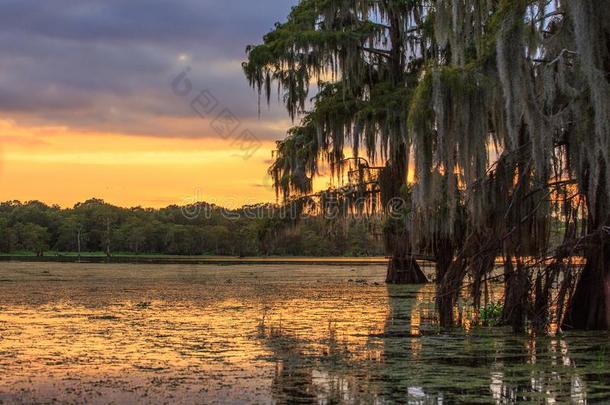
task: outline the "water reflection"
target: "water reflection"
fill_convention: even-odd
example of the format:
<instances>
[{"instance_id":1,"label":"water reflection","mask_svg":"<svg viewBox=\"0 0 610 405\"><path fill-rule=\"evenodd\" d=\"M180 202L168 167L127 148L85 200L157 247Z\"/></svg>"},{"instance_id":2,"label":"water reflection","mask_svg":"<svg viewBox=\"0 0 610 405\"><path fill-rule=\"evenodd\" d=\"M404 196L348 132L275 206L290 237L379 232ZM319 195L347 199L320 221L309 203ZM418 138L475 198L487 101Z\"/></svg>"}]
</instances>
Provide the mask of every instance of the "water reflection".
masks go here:
<instances>
[{"instance_id":1,"label":"water reflection","mask_svg":"<svg viewBox=\"0 0 610 405\"><path fill-rule=\"evenodd\" d=\"M433 287L423 286L418 290L408 287L389 286L387 290L387 312L382 333L370 333L366 343L360 342L362 352L355 353L349 349L357 343L347 339L343 342L336 340L336 331L331 331L327 339L295 339L284 335L262 337L278 362L280 372L274 380L275 402L285 403L295 400L311 403L389 403L398 402L421 403L488 402L506 403L528 401L587 403L587 389L583 378L592 359L585 352L596 342L607 342L607 336L579 338L565 337L517 337L504 330L472 328L469 332L440 333L435 326L431 302L434 294ZM602 390L595 395L596 399L608 397L607 370L598 369L602 374L595 377L595 381ZM568 342L577 350L580 360L578 367L570 357ZM320 345L319 352L311 348Z\"/></svg>"},{"instance_id":2,"label":"water reflection","mask_svg":"<svg viewBox=\"0 0 610 405\"><path fill-rule=\"evenodd\" d=\"M220 403L235 401L287 403L350 403L559 402L603 402L610 399L610 347L607 335L580 334L549 337L516 337L504 330L480 328L471 323L467 329L444 332L437 329L434 308L434 286L384 286L384 267L306 267L266 266L262 267L50 265L6 264L0 274L0 338L0 402L48 402L54 398L66 402L107 403L111 401L135 403L165 402L196 403ZM458 310L464 322L474 316L465 302Z\"/></svg>"}]
</instances>

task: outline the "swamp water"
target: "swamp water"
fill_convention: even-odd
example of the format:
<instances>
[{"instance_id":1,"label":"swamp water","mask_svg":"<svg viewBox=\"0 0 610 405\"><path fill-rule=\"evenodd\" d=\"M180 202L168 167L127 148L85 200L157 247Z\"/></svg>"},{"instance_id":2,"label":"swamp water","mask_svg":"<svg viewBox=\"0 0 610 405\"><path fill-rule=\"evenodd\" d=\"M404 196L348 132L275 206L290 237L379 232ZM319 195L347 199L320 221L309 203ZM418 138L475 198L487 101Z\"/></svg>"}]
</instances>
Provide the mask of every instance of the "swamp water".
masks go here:
<instances>
[{"instance_id":1,"label":"swamp water","mask_svg":"<svg viewBox=\"0 0 610 405\"><path fill-rule=\"evenodd\" d=\"M610 399L610 342L608 334L573 333L552 337L515 336L503 329L473 328L442 333L435 324L433 286L385 286L385 266L297 266L289 265L239 266L57 264L0 263L0 402L61 403L470 403L543 402L609 403Z\"/></svg>"}]
</instances>

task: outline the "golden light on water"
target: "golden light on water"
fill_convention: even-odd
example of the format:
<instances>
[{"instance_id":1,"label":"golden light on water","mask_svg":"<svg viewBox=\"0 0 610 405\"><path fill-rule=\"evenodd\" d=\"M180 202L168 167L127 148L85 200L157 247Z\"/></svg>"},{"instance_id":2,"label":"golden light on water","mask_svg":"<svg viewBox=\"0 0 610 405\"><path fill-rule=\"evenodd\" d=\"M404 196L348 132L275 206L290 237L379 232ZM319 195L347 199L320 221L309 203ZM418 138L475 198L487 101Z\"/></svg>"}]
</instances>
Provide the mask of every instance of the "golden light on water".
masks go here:
<instances>
[{"instance_id":1,"label":"golden light on water","mask_svg":"<svg viewBox=\"0 0 610 405\"><path fill-rule=\"evenodd\" d=\"M403 396L416 400L446 398L477 398L488 389L490 397L505 398L548 390L556 400L582 400L587 393L575 364L591 368L599 358L597 353L577 348L581 345L595 345L598 340L590 339L516 337L471 326L473 335L460 329L450 333L437 330L434 309L434 286L384 286L385 266L340 266L300 265L235 266L47 264L4 263L0 271L0 353L4 353L0 367L4 377L0 383L0 399L56 398L67 401L76 398L90 402L157 402L171 398L187 402L203 394L210 403L239 398L262 402L287 401L297 395L320 401L373 401ZM18 282L21 294L9 294ZM556 374L552 380L546 377L547 369ZM11 387L12 397L5 396L7 387ZM502 361L505 355L519 360ZM523 385L524 378L532 383Z\"/></svg>"}]
</instances>

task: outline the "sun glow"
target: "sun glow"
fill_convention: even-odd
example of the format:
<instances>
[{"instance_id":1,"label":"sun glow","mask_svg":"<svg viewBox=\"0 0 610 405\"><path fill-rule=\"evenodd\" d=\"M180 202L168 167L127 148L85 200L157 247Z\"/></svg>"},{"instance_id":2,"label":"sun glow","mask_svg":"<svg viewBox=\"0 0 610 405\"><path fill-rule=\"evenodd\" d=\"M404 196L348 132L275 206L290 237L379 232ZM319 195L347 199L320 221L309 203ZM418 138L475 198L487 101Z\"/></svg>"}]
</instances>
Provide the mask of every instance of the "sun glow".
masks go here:
<instances>
[{"instance_id":1,"label":"sun glow","mask_svg":"<svg viewBox=\"0 0 610 405\"><path fill-rule=\"evenodd\" d=\"M0 122L0 199L40 200L65 206L93 197L102 198L114 204L125 206L140 205L154 207L185 203L195 198L224 205L235 205L274 200L275 196L266 172L274 142L266 142L250 157L245 156L238 147L220 139L167 138L98 132L82 132L63 127L40 127L24 126L5 120Z\"/></svg>"}]
</instances>

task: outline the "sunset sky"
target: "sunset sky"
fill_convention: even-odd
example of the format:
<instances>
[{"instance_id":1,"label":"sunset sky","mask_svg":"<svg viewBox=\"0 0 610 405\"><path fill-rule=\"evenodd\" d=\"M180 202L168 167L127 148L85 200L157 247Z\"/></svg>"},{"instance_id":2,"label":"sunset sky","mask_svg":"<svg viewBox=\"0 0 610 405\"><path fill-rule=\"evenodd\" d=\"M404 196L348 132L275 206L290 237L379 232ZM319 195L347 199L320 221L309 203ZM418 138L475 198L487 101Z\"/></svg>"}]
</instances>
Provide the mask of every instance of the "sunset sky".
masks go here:
<instances>
[{"instance_id":1,"label":"sunset sky","mask_svg":"<svg viewBox=\"0 0 610 405\"><path fill-rule=\"evenodd\" d=\"M273 201L275 196L266 173L275 139L282 139L291 123L282 107L276 102L269 108L263 104L259 118L256 94L249 86L241 70L246 45L260 42L276 21L283 20L296 0L129 0L56 0L52 2L36 0L4 0L1 6L0 27L0 200L39 200L67 207L94 196L121 206L159 206L203 200L229 206L262 201Z\"/></svg>"}]
</instances>

